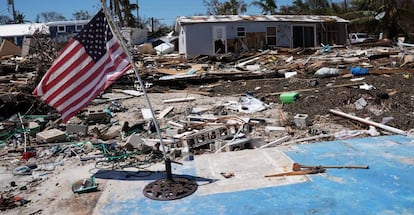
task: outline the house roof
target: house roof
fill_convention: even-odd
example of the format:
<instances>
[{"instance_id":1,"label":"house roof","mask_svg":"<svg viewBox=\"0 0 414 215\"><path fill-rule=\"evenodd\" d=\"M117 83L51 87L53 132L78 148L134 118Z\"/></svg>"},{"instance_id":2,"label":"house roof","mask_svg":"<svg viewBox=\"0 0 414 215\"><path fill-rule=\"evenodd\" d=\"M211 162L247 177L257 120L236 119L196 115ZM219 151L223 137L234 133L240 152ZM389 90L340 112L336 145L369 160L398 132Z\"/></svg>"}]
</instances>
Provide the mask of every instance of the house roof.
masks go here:
<instances>
[{"instance_id":1,"label":"house roof","mask_svg":"<svg viewBox=\"0 0 414 215\"><path fill-rule=\"evenodd\" d=\"M184 16L178 17L176 21L181 25L185 24L206 23L211 23L234 22L253 22L251 21L258 22L300 22L317 23L324 22L349 23L349 20L343 19L339 17L335 16L310 15L215 15L213 16Z\"/></svg>"},{"instance_id":2,"label":"house roof","mask_svg":"<svg viewBox=\"0 0 414 215\"><path fill-rule=\"evenodd\" d=\"M49 26L66 25L83 25L87 24L90 20L68 20L66 21L57 21L47 22L46 25Z\"/></svg>"},{"instance_id":3,"label":"house roof","mask_svg":"<svg viewBox=\"0 0 414 215\"><path fill-rule=\"evenodd\" d=\"M50 33L49 32L48 28L45 24L41 23L32 23L28 24L14 24L0 25L0 37L7 37L20 36L33 35L33 33L37 30L38 30L46 34Z\"/></svg>"}]
</instances>

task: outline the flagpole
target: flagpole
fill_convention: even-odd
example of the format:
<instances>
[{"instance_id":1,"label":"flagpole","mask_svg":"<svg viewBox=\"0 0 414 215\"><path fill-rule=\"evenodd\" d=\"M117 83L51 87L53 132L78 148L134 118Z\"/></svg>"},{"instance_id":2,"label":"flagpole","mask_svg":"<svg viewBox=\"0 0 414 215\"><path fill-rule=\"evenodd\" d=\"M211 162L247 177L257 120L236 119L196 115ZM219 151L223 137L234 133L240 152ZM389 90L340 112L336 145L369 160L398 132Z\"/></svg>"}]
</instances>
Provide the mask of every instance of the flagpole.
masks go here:
<instances>
[{"instance_id":1,"label":"flagpole","mask_svg":"<svg viewBox=\"0 0 414 215\"><path fill-rule=\"evenodd\" d=\"M154 200L173 200L183 198L192 194L197 190L198 184L192 178L175 176L173 178L171 163L183 164L173 161L169 158L167 156L166 150L162 139L160 129L149 98L146 91L145 87L138 73L138 70L126 45L122 37L120 37L118 28L113 21L106 7L105 0L101 0L103 11L107 19L113 33L117 38L128 57L137 78L140 84L153 118L153 122L155 126L162 150L163 151L166 175L166 179L159 179L150 183L144 187L143 192L144 196Z\"/></svg>"},{"instance_id":2,"label":"flagpole","mask_svg":"<svg viewBox=\"0 0 414 215\"><path fill-rule=\"evenodd\" d=\"M130 53L128 50L124 40L123 39L119 34L120 31L119 31L118 27L113 20L111 15L110 15L106 6L105 0L101 0L103 11L108 21L108 23L114 35L118 40L124 51L126 53L132 67L140 85L148 105L153 118L153 122L155 126L157 134L159 138L160 144L162 148L164 158L166 161L170 161L169 160L167 156L166 149L162 139L161 134L160 128L156 118L154 110L152 106L144 85L140 76L139 75L137 66L136 66Z\"/></svg>"}]
</instances>

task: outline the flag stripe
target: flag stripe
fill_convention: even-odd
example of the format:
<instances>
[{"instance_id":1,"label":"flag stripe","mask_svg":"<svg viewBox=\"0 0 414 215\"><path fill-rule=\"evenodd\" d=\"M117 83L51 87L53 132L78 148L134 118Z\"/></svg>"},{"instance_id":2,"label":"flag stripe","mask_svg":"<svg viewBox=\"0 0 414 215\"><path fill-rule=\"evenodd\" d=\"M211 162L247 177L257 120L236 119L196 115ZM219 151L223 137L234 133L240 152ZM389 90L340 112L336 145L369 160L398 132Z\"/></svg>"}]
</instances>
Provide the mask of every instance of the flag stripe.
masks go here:
<instances>
[{"instance_id":1,"label":"flag stripe","mask_svg":"<svg viewBox=\"0 0 414 215\"><path fill-rule=\"evenodd\" d=\"M89 70L85 75L79 78L67 88L61 88L66 92L62 92L60 93L66 95L63 98L59 97L59 100L64 100L61 102L65 102L67 106L71 101L67 96L68 96L72 97L73 95L74 94L83 92L87 90L90 94L89 89L99 81L101 81L106 77L104 76L99 76L98 73L102 73L102 74L106 73L109 69L104 69L111 65L110 60L110 59L105 56L91 68ZM58 107L62 104L60 103L51 102L57 107ZM129 64L126 60L126 63L124 67ZM73 94L71 94L70 95L71 91ZM122 53L122 49L120 49L121 51ZM104 65L104 67L101 66Z\"/></svg>"},{"instance_id":2,"label":"flag stripe","mask_svg":"<svg viewBox=\"0 0 414 215\"><path fill-rule=\"evenodd\" d=\"M50 82L47 86L50 86L47 93L43 96L42 97L46 103L50 103L53 107L55 99L56 100L63 96L62 95L61 93L66 90L70 90L73 86L74 82L79 79L83 72L85 71L93 65L92 60L88 59L86 53L82 53L80 59L79 57L77 61L75 61L63 71L57 70L58 72L62 72L61 76ZM74 70L75 69L79 71L80 72L76 73L70 72ZM84 64L88 64L85 67ZM79 69L83 67L85 68L81 69Z\"/></svg>"},{"instance_id":3,"label":"flag stripe","mask_svg":"<svg viewBox=\"0 0 414 215\"><path fill-rule=\"evenodd\" d=\"M60 56L51 67L49 70L52 72L49 79L46 83L47 87L48 86L56 84L54 81L58 81L61 79L58 77L62 76L65 69L71 65L72 65L74 60L81 59L82 56L78 56L82 54L84 54L80 51L82 47L78 45L78 41L71 39L69 43L70 44L60 55Z\"/></svg>"},{"instance_id":4,"label":"flag stripe","mask_svg":"<svg viewBox=\"0 0 414 215\"><path fill-rule=\"evenodd\" d=\"M48 87L49 79L52 79L53 81L53 77L58 76L54 74L57 73L55 68L57 68L61 67L63 63L68 62L66 59L62 59L66 56L66 52L67 52L74 49L76 44L74 44L75 40L71 39L73 40L70 40L67 46L65 47L67 47L59 56L53 63L51 67L44 76L39 84L36 88L35 95L39 96L43 96L46 91L47 93Z\"/></svg>"},{"instance_id":5,"label":"flag stripe","mask_svg":"<svg viewBox=\"0 0 414 215\"><path fill-rule=\"evenodd\" d=\"M68 116L63 115L63 117L70 117L77 113L73 113L79 108L81 109L85 106L86 106L88 101L92 98L96 97L102 90L103 87L102 84L106 84L106 82L100 82L93 87L95 88L92 88L90 94L89 92L85 92L85 96L81 97L80 97L76 100L72 102L72 105L67 106L65 110L63 112L67 113ZM128 67L123 67L126 68L122 71L124 72L128 70L130 68Z\"/></svg>"},{"instance_id":6,"label":"flag stripe","mask_svg":"<svg viewBox=\"0 0 414 215\"><path fill-rule=\"evenodd\" d=\"M72 104L73 100L74 100L78 99L75 97L81 96L81 97L90 93L92 93L91 90L93 87L101 82L104 77L104 75L101 71L103 70L104 64L105 62L109 62L109 60L104 62L103 61L101 65L94 64L96 65L90 70L96 72L92 74L81 79L77 80L77 83L73 85L66 92L66 89L61 93L65 95L60 99L53 105L60 109L65 109L66 107L67 106Z\"/></svg>"},{"instance_id":7,"label":"flag stripe","mask_svg":"<svg viewBox=\"0 0 414 215\"><path fill-rule=\"evenodd\" d=\"M72 112L68 108L76 110L78 108L82 108L86 105L85 103L92 98L96 97L104 88L100 83L105 83L100 80L106 77L102 75L107 71L115 70L109 60L102 62L103 59L100 59L101 62L94 65L104 65L104 67L97 68L96 70L104 70L103 74L95 77L95 74L90 75L88 79L83 82L88 85L82 85L75 89L71 92L75 92L80 95L80 99L76 97L73 97L73 95L67 96L61 99L61 103L56 103L55 106L59 111L66 112ZM126 69L118 73L123 74L130 67L126 68L124 67L129 65L129 62L124 59L120 65L121 67ZM122 49L118 46L120 48L117 50L122 52ZM110 85L107 79L106 85ZM70 118L72 116L69 114ZM118 69L120 68L115 68ZM91 69L94 70L96 69Z\"/></svg>"}]
</instances>

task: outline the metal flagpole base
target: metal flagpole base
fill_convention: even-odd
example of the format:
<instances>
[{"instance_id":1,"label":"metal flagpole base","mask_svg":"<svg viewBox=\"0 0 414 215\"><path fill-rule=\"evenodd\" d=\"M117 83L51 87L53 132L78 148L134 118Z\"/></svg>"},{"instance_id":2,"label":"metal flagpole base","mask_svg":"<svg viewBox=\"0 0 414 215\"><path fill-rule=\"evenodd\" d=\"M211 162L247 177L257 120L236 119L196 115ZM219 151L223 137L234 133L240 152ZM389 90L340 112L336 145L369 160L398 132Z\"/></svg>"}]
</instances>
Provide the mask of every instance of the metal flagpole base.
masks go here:
<instances>
[{"instance_id":1,"label":"metal flagpole base","mask_svg":"<svg viewBox=\"0 0 414 215\"><path fill-rule=\"evenodd\" d=\"M181 177L173 177L171 170L171 162L180 164L182 163L174 162L167 158L165 161L166 169L166 178L157 180L145 186L143 193L145 197L155 200L165 201L178 199L186 197L190 195L196 191L198 187L197 183L193 180L187 178Z\"/></svg>"}]
</instances>

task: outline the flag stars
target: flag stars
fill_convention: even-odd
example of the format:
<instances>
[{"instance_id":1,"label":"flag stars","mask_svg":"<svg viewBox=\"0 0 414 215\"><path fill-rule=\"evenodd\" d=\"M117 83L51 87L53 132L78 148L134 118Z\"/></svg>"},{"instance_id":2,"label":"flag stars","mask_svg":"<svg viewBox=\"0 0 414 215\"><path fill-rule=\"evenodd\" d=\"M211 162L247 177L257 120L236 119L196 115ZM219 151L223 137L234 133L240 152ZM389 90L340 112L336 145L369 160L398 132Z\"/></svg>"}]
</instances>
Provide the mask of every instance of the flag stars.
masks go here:
<instances>
[{"instance_id":1,"label":"flag stars","mask_svg":"<svg viewBox=\"0 0 414 215\"><path fill-rule=\"evenodd\" d=\"M84 47L87 53L95 62L103 56L106 52L106 43L113 37L112 33L109 28L109 27L106 23L104 17L103 13L97 16L92 19L88 26L84 28L89 30L82 31L74 38L79 41Z\"/></svg>"}]
</instances>

